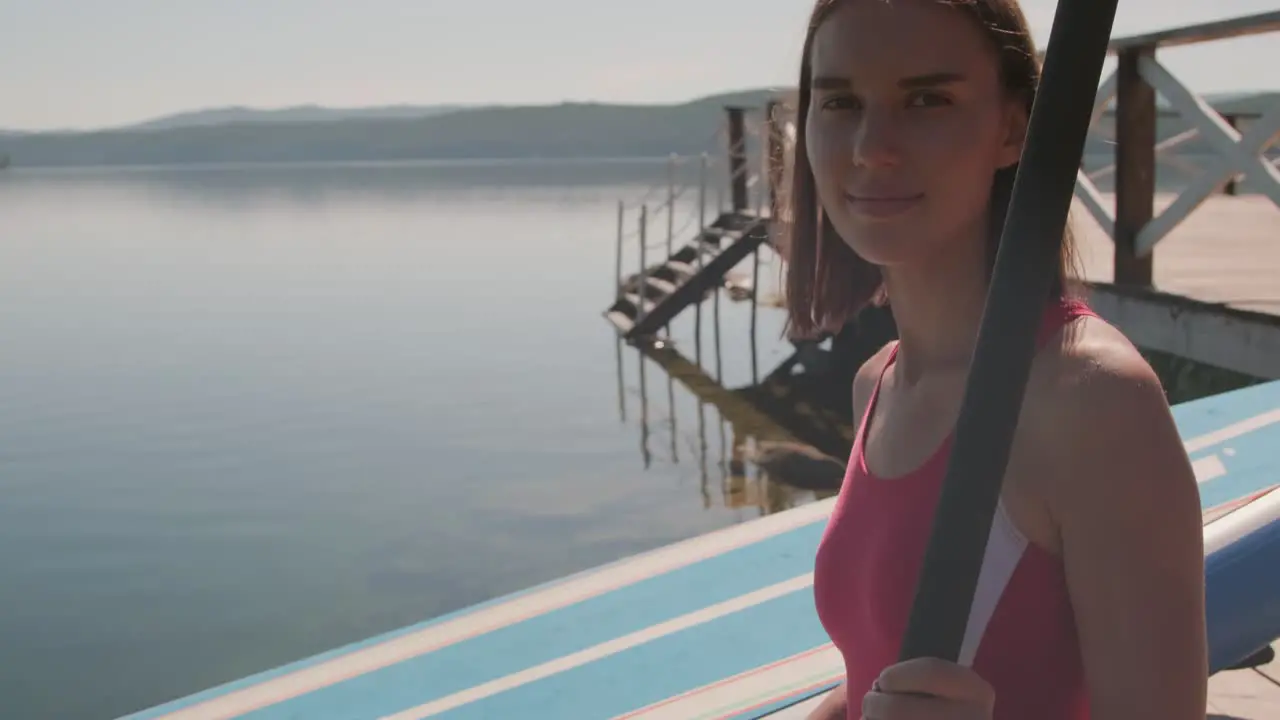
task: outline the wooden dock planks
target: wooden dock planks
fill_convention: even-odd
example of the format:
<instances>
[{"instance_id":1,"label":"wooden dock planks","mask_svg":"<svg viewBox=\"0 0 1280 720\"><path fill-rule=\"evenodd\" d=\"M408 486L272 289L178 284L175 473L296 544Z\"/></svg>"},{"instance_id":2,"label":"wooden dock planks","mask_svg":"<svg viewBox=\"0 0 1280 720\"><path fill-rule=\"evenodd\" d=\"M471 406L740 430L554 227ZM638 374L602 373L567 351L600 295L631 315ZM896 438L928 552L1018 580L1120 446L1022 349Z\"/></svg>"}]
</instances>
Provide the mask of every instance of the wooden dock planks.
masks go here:
<instances>
[{"instance_id":1,"label":"wooden dock planks","mask_svg":"<svg viewBox=\"0 0 1280 720\"><path fill-rule=\"evenodd\" d=\"M1280 209L1263 195L1227 196L1219 195L1210 198L1155 246L1154 283L1157 290L1183 295L1198 300L1223 303L1236 308L1280 315ZM1077 232L1081 264L1086 280L1111 283L1113 277L1113 245L1110 239L1078 200L1073 205L1071 218ZM1174 194L1158 194L1154 202L1157 215L1174 200ZM1114 204L1114 194L1104 194L1103 198Z\"/></svg>"},{"instance_id":2,"label":"wooden dock planks","mask_svg":"<svg viewBox=\"0 0 1280 720\"><path fill-rule=\"evenodd\" d=\"M1208 717L1214 720L1272 720L1280 717L1280 660L1276 660L1261 668L1231 671L1215 674L1209 681ZM1272 646L1280 649L1280 642Z\"/></svg>"}]
</instances>

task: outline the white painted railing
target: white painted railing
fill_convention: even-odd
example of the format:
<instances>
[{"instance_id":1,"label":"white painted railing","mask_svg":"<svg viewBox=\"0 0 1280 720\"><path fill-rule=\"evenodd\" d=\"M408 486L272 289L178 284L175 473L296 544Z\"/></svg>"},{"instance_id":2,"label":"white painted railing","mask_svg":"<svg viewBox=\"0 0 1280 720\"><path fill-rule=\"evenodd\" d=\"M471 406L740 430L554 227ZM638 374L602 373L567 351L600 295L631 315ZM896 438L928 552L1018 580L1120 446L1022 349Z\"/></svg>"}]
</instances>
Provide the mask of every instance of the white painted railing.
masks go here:
<instances>
[{"instance_id":1,"label":"white painted railing","mask_svg":"<svg viewBox=\"0 0 1280 720\"><path fill-rule=\"evenodd\" d=\"M1155 147L1156 155L1178 160L1171 152L1197 138L1204 138L1215 152L1212 163L1178 194L1177 198L1139 231L1135 245L1139 254L1151 253L1156 244L1212 195L1239 176L1249 179L1259 193L1268 196L1280 209L1280 161L1268 160L1266 150L1280 138L1280 102L1275 103L1242 134L1219 113L1188 89L1152 56L1139 58L1139 71L1143 79L1182 117L1195 126L1161 142ZM1076 196L1108 235L1114 239L1115 223L1114 207L1097 188L1094 181L1115 173L1115 163L1090 173L1080 172L1077 179ZM1115 97L1116 77L1114 73L1100 89L1095 106L1095 120Z\"/></svg>"},{"instance_id":2,"label":"white painted railing","mask_svg":"<svg viewBox=\"0 0 1280 720\"><path fill-rule=\"evenodd\" d=\"M1117 242L1117 206L1123 193L1133 191L1119 171L1123 139L1120 124L1128 121L1126 115L1140 118L1137 122L1155 123L1155 95L1159 95L1191 128L1157 143L1150 154L1137 153L1147 167L1133 168L1132 172L1147 175L1136 184L1154 189L1155 159L1163 158L1188 170L1190 164L1172 155L1172 151L1198 138L1213 152L1207 167L1197 169L1191 182L1159 213L1134 224L1132 215L1117 253L1118 262L1122 252L1130 254L1129 260L1148 260L1156 245L1215 193L1242 177L1248 179L1255 192L1269 198L1280 210L1280 167L1266 156L1268 148L1280 138L1280 100L1267 108L1241 133L1231 122L1178 80L1155 56L1159 48L1280 31L1279 11L1113 41L1111 50L1122 58L1121 67L1101 84L1094 106L1094 132L1098 133L1097 122L1112 101L1116 101L1117 139L1116 148L1117 162L1089 173L1082 169L1077 177L1075 195L1110 238ZM1129 88L1139 83L1147 85L1126 97L1119 92L1126 59L1137 74ZM1116 191L1111 200L1098 190L1095 180L1116 175ZM1148 107L1126 107L1126 103L1144 104Z\"/></svg>"}]
</instances>

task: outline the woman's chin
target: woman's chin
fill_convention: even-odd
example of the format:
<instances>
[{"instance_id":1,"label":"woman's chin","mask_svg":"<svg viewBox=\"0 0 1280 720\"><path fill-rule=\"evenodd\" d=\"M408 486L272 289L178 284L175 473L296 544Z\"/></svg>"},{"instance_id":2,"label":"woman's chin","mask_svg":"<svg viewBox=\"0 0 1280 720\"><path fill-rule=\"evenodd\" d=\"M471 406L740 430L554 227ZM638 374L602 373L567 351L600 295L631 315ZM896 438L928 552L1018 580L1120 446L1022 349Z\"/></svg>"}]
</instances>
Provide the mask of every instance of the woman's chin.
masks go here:
<instances>
[{"instance_id":1,"label":"woman's chin","mask_svg":"<svg viewBox=\"0 0 1280 720\"><path fill-rule=\"evenodd\" d=\"M929 250L920 231L909 228L891 228L880 223L873 227L856 227L840 233L845 242L859 257L872 264L880 266L897 266L919 262L922 257L927 256Z\"/></svg>"}]
</instances>

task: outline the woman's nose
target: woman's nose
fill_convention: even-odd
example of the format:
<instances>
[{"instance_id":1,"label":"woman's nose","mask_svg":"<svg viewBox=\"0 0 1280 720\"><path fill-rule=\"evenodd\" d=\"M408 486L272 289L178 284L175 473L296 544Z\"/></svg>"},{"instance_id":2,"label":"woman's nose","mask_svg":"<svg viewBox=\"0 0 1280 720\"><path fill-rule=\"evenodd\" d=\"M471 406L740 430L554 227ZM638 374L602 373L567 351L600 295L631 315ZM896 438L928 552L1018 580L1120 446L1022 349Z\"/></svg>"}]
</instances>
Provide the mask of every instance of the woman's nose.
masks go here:
<instances>
[{"instance_id":1,"label":"woman's nose","mask_svg":"<svg viewBox=\"0 0 1280 720\"><path fill-rule=\"evenodd\" d=\"M893 112L883 109L866 108L853 129L852 147L855 164L870 167L892 165L899 161L899 136L901 129L899 120Z\"/></svg>"}]
</instances>

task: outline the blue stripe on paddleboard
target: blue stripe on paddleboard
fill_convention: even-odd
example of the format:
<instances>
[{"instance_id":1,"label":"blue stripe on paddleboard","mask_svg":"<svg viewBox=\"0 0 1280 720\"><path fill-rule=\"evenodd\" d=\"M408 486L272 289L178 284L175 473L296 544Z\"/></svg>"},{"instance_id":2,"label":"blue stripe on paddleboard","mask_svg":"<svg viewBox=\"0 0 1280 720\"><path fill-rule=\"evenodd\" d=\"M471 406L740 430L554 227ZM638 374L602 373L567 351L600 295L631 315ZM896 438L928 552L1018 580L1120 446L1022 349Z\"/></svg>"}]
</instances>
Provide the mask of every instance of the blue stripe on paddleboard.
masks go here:
<instances>
[{"instance_id":1,"label":"blue stripe on paddleboard","mask_svg":"<svg viewBox=\"0 0 1280 720\"><path fill-rule=\"evenodd\" d=\"M1180 435L1184 441L1215 431L1249 418L1280 408L1280 381L1272 381L1174 405L1172 410Z\"/></svg>"},{"instance_id":2,"label":"blue stripe on paddleboard","mask_svg":"<svg viewBox=\"0 0 1280 720\"><path fill-rule=\"evenodd\" d=\"M1280 451L1271 449L1280 441L1280 423L1273 423L1189 453L1194 462L1215 456L1227 473L1199 484L1202 509L1206 511L1216 506L1254 493L1280 482ZM1195 400L1173 406L1172 411L1181 438L1186 442L1233 425L1280 409L1280 381L1273 381Z\"/></svg>"},{"instance_id":3,"label":"blue stripe on paddleboard","mask_svg":"<svg viewBox=\"0 0 1280 720\"><path fill-rule=\"evenodd\" d=\"M407 635L472 614L579 579L588 575L630 562L639 556L633 556L589 568L468 606L420 622L352 643L274 668L173 700L163 704L119 718L118 720L149 720L298 671Z\"/></svg>"},{"instance_id":4,"label":"blue stripe on paddleboard","mask_svg":"<svg viewBox=\"0 0 1280 720\"><path fill-rule=\"evenodd\" d=\"M244 720L278 720L282 718L329 718L376 717L434 700L657 624L795 577L813 566L813 555L826 524L824 519L723 554L426 654L243 715ZM812 614L811 592L804 594Z\"/></svg>"},{"instance_id":5,"label":"blue stripe on paddleboard","mask_svg":"<svg viewBox=\"0 0 1280 720\"><path fill-rule=\"evenodd\" d=\"M474 702L433 717L451 720L521 717L566 720L598 720L631 711L809 649L829 641L814 611L812 586L797 591L632 648L600 660Z\"/></svg>"},{"instance_id":6,"label":"blue stripe on paddleboard","mask_svg":"<svg viewBox=\"0 0 1280 720\"><path fill-rule=\"evenodd\" d=\"M1233 438L1217 446L1192 455L1193 461L1214 456L1227 469L1225 474L1201 483L1199 487L1202 507L1206 509L1255 493L1280 482L1280 423L1275 423Z\"/></svg>"}]
</instances>

